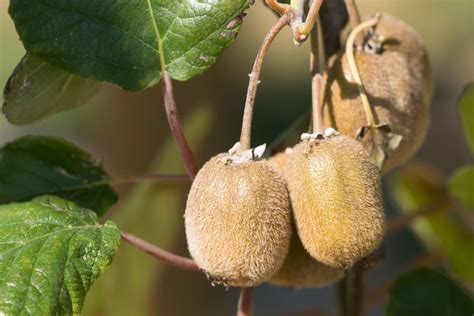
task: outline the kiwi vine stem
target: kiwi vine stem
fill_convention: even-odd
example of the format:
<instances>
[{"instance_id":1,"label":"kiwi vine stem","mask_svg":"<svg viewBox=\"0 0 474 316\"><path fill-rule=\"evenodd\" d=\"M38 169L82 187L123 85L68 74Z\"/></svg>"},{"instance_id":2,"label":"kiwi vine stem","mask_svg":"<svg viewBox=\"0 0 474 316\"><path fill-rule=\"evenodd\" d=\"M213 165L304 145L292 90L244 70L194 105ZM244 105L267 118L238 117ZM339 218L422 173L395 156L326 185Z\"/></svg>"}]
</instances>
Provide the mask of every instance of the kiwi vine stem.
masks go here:
<instances>
[{"instance_id":1,"label":"kiwi vine stem","mask_svg":"<svg viewBox=\"0 0 474 316\"><path fill-rule=\"evenodd\" d=\"M253 112L257 90L257 87L260 82L259 77L264 59L269 48L272 42L276 36L285 26L289 24L291 17L291 12L287 12L279 18L279 19L271 28L267 34L260 48L255 60L252 71L250 75L243 117L240 141L243 150L251 149L251 133Z\"/></svg>"},{"instance_id":2,"label":"kiwi vine stem","mask_svg":"<svg viewBox=\"0 0 474 316\"><path fill-rule=\"evenodd\" d=\"M305 22L298 26L298 32L302 35L306 36L310 34L313 29L318 17L319 11L321 7L324 0L313 0L307 15L306 18Z\"/></svg>"},{"instance_id":3,"label":"kiwi vine stem","mask_svg":"<svg viewBox=\"0 0 474 316\"><path fill-rule=\"evenodd\" d=\"M238 306L237 315L238 316L250 316L252 300L253 292L253 288L251 287L243 287L241 289Z\"/></svg>"},{"instance_id":4,"label":"kiwi vine stem","mask_svg":"<svg viewBox=\"0 0 474 316\"><path fill-rule=\"evenodd\" d=\"M181 183L186 183L190 180L187 175L171 174L146 174L144 175L140 175L122 176L105 179L99 182L102 182L113 185L128 183L145 182L145 181L156 182L164 182L168 183L172 182Z\"/></svg>"},{"instance_id":5,"label":"kiwi vine stem","mask_svg":"<svg viewBox=\"0 0 474 316\"><path fill-rule=\"evenodd\" d=\"M366 298L365 298L363 307L364 311L368 311L371 307L378 303L382 300L386 298L395 281L393 278L380 286L371 292L367 294ZM441 262L442 257L437 253L429 253L416 258L410 262L403 268L401 273L406 273L421 267L430 267L435 265Z\"/></svg>"},{"instance_id":6,"label":"kiwi vine stem","mask_svg":"<svg viewBox=\"0 0 474 316\"><path fill-rule=\"evenodd\" d=\"M376 17L360 24L352 30L348 37L346 45L346 54L348 63L353 79L357 86L364 109L369 127L372 129L375 129L376 122L375 121L371 106L370 105L366 91L359 73L355 59L354 50L354 42L356 37L359 33L365 29L373 26L377 24L380 18Z\"/></svg>"},{"instance_id":7,"label":"kiwi vine stem","mask_svg":"<svg viewBox=\"0 0 474 316\"><path fill-rule=\"evenodd\" d=\"M147 242L133 235L123 231L121 231L121 239L126 242L139 249L145 252L159 260L169 265L180 269L192 271L199 271L199 268L195 262L191 259L173 254Z\"/></svg>"},{"instance_id":8,"label":"kiwi vine stem","mask_svg":"<svg viewBox=\"0 0 474 316\"><path fill-rule=\"evenodd\" d=\"M359 11L355 2L355 0L344 0L345 6L348 13L349 19L350 20L352 29L353 29L362 23L361 17ZM355 39L355 43L357 47L360 47L363 43L363 36L360 35L362 34L358 34Z\"/></svg>"},{"instance_id":9,"label":"kiwi vine stem","mask_svg":"<svg viewBox=\"0 0 474 316\"><path fill-rule=\"evenodd\" d=\"M323 124L321 106L322 101L321 96L322 78L321 73L325 67L325 58L324 45L322 39L321 24L318 18L317 27L312 29L310 37L311 41L310 71L312 78L311 82L312 92L312 117L313 133L323 133Z\"/></svg>"},{"instance_id":10,"label":"kiwi vine stem","mask_svg":"<svg viewBox=\"0 0 474 316\"><path fill-rule=\"evenodd\" d=\"M172 81L167 73L163 72L161 83L166 113L171 132L175 140L182 158L184 162L186 171L190 179L193 181L198 171L198 167L197 162L184 135L178 116Z\"/></svg>"},{"instance_id":11,"label":"kiwi vine stem","mask_svg":"<svg viewBox=\"0 0 474 316\"><path fill-rule=\"evenodd\" d=\"M285 13L288 9L289 6L287 4L283 4L278 2L275 0L265 0L266 3L268 7L269 7L276 12L281 15L285 14Z\"/></svg>"},{"instance_id":12,"label":"kiwi vine stem","mask_svg":"<svg viewBox=\"0 0 474 316\"><path fill-rule=\"evenodd\" d=\"M419 210L412 212L414 213L400 215L393 219L388 222L386 230L386 234L390 234L398 231L408 226L415 220L419 218L429 216L438 213L451 210L453 204L447 197L443 197L438 202L433 204L428 207L419 209Z\"/></svg>"}]
</instances>

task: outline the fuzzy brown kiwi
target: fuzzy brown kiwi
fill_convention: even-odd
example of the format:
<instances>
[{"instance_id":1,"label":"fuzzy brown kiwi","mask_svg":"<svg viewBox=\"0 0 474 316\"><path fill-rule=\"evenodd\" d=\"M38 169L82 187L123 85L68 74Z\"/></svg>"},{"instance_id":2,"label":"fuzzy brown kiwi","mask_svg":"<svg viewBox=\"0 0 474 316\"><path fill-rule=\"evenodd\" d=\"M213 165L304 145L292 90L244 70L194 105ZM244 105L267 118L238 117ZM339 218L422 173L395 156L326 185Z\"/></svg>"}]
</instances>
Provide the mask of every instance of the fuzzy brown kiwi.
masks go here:
<instances>
[{"instance_id":1,"label":"fuzzy brown kiwi","mask_svg":"<svg viewBox=\"0 0 474 316\"><path fill-rule=\"evenodd\" d=\"M214 283L221 283L227 286L254 286L266 280L280 268L288 251L291 234L291 222L290 203L286 183L282 177L268 162L263 160L240 163L229 162L227 154L221 154L214 157L204 165L195 178L188 197L185 215L185 227L188 247L192 257Z\"/></svg>"},{"instance_id":2,"label":"fuzzy brown kiwi","mask_svg":"<svg viewBox=\"0 0 474 316\"><path fill-rule=\"evenodd\" d=\"M274 276L269 280L269 283L277 285L297 288L312 287L323 287L338 281L344 274L344 270L333 268L319 262L308 254L301 243L294 225L290 245L290 249L286 258L282 266ZM275 168L278 172L283 172L288 156L288 152L280 152L269 158L268 160Z\"/></svg>"},{"instance_id":3,"label":"fuzzy brown kiwi","mask_svg":"<svg viewBox=\"0 0 474 316\"><path fill-rule=\"evenodd\" d=\"M387 14L383 14L374 32L384 38L382 53L355 52L355 59L377 122L383 124L389 124L393 132L403 137L400 146L391 154L384 167L384 173L412 157L424 141L429 125L429 104L432 92L432 76L429 64L427 52L419 35L407 24ZM324 96L323 107L323 121L325 127L333 127L343 134L354 137L361 127L367 125L366 117L356 84L354 84L345 53L340 53L329 60L328 70L323 77Z\"/></svg>"},{"instance_id":4,"label":"fuzzy brown kiwi","mask_svg":"<svg viewBox=\"0 0 474 316\"><path fill-rule=\"evenodd\" d=\"M380 173L362 146L356 141L346 136L341 135L322 140L304 141L295 146L284 171L290 193L291 201L298 234L304 247L312 257L323 263L336 268L348 268L356 262L372 253L379 245L383 239L385 227L385 218L382 205L380 183Z\"/></svg>"}]
</instances>

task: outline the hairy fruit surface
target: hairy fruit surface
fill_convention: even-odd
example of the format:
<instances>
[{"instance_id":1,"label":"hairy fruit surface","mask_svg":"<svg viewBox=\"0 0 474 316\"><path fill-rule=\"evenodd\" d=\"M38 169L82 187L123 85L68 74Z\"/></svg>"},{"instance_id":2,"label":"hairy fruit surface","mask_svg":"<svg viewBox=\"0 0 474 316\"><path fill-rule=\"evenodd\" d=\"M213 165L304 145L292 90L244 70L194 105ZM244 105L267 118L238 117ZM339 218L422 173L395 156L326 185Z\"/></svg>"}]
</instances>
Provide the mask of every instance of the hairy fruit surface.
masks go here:
<instances>
[{"instance_id":1,"label":"hairy fruit surface","mask_svg":"<svg viewBox=\"0 0 474 316\"><path fill-rule=\"evenodd\" d=\"M419 35L407 24L387 14L383 14L375 29L376 38L381 38L382 52L355 52L356 64L368 95L369 101L378 124L389 124L393 133L403 137L398 148L392 152L384 167L385 172L404 162L414 155L424 140L429 126L429 104L432 92L432 77L426 50ZM328 70L323 77L324 96L323 107L323 119L325 127L333 127L343 134L355 137L361 127L367 125L366 115L364 111L357 86L353 81L346 54L340 53L329 60Z\"/></svg>"},{"instance_id":2,"label":"hairy fruit surface","mask_svg":"<svg viewBox=\"0 0 474 316\"><path fill-rule=\"evenodd\" d=\"M383 239L385 227L385 218L382 205L380 182L380 173L363 148L358 142L346 136L341 135L318 141L304 141L295 146L285 167L285 175L290 193L291 201L298 234L304 247L312 257L323 263L336 268L346 268L373 252L379 245Z\"/></svg>"},{"instance_id":3,"label":"hairy fruit surface","mask_svg":"<svg viewBox=\"0 0 474 316\"><path fill-rule=\"evenodd\" d=\"M185 226L189 252L200 268L206 273L213 283L220 283L231 286L254 286L266 280L280 268L287 254L291 235L291 218L289 197L285 181L281 175L265 160L234 163L227 160L228 154L221 154L214 157L203 166L192 185L188 198L185 214Z\"/></svg>"}]
</instances>

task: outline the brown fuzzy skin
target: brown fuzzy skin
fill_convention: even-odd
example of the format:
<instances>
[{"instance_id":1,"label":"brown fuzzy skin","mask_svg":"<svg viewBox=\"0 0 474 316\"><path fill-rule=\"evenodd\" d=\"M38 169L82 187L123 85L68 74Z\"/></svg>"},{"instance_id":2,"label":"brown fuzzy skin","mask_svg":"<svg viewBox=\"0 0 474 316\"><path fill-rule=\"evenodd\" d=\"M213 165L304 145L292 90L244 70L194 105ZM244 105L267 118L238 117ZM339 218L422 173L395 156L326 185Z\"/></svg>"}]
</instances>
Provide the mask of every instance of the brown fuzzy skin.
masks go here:
<instances>
[{"instance_id":1,"label":"brown fuzzy skin","mask_svg":"<svg viewBox=\"0 0 474 316\"><path fill-rule=\"evenodd\" d=\"M337 281L343 277L344 273L343 269L336 269L323 264L312 258L304 248L297 233L296 228L293 224L293 231L291 239L289 252L282 266L274 276L268 282L275 285L298 288L323 287L331 284ZM285 152L280 152L269 158L268 160L275 168L278 172L283 172L288 156Z\"/></svg>"},{"instance_id":2,"label":"brown fuzzy skin","mask_svg":"<svg viewBox=\"0 0 474 316\"><path fill-rule=\"evenodd\" d=\"M320 141L304 141L294 147L294 151L290 156L284 172L287 181L298 233L303 245L312 257L323 263L335 268L348 268L356 262L372 253L379 245L383 239L385 227L385 219L381 198L380 173L363 148L358 142L343 135Z\"/></svg>"},{"instance_id":3,"label":"brown fuzzy skin","mask_svg":"<svg viewBox=\"0 0 474 316\"><path fill-rule=\"evenodd\" d=\"M288 252L291 233L291 223L290 202L285 180L267 161L256 161L240 164L225 163L226 154L221 154L214 157L202 167L193 183L188 197L185 215L185 226L189 252L198 265L214 283L221 283L227 286L254 286L266 280L280 268Z\"/></svg>"},{"instance_id":4,"label":"brown fuzzy skin","mask_svg":"<svg viewBox=\"0 0 474 316\"><path fill-rule=\"evenodd\" d=\"M391 154L384 167L384 173L411 158L424 141L429 125L429 104L432 92L432 77L426 50L419 35L409 26L403 22L389 15L383 14L375 32L385 38L383 54L375 54L359 52L355 55L359 72L368 94L369 101L375 112L376 122L390 125L394 133L402 135L403 139L399 147ZM345 54L341 53L329 60L328 70L323 77L324 94L323 111L323 119L325 127L332 127L343 134L353 137L362 126L368 125L357 87L352 81L352 77Z\"/></svg>"},{"instance_id":5,"label":"brown fuzzy skin","mask_svg":"<svg viewBox=\"0 0 474 316\"><path fill-rule=\"evenodd\" d=\"M307 251L304 249L296 230L294 228L290 244L290 250L282 266L274 276L268 282L275 285L298 288L319 287L324 287L336 282L343 277L344 273L343 269L334 268L319 262L309 255Z\"/></svg>"}]
</instances>

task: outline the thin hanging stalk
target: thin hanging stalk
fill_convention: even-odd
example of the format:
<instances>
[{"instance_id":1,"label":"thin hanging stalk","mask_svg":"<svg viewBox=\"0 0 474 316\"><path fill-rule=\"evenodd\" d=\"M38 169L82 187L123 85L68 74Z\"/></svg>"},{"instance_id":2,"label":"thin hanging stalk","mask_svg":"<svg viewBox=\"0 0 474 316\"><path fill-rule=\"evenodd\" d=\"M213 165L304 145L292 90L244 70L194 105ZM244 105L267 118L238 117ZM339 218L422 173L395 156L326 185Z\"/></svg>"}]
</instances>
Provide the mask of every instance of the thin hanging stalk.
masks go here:
<instances>
[{"instance_id":1,"label":"thin hanging stalk","mask_svg":"<svg viewBox=\"0 0 474 316\"><path fill-rule=\"evenodd\" d=\"M346 54L348 62L349 67L353 78L357 86L364 109L368 125L374 131L376 124L372 110L368 98L367 93L365 89L356 64L354 52L354 42L357 35L362 31L377 24L380 18L376 17L360 24L352 30L347 40L346 47Z\"/></svg>"},{"instance_id":2,"label":"thin hanging stalk","mask_svg":"<svg viewBox=\"0 0 474 316\"><path fill-rule=\"evenodd\" d=\"M241 136L240 137L240 142L243 150L250 149L251 145L251 133L253 112L258 84L260 84L259 77L264 58L272 42L276 36L290 21L290 13L286 13L282 16L281 16L277 23L273 25L269 32L268 32L256 57L250 77L248 88L242 124Z\"/></svg>"},{"instance_id":3,"label":"thin hanging stalk","mask_svg":"<svg viewBox=\"0 0 474 316\"><path fill-rule=\"evenodd\" d=\"M137 248L142 251L147 253L159 260L169 265L180 269L194 271L199 271L199 268L195 262L191 259L176 255L169 252L147 242L131 234L121 231L121 236L122 240Z\"/></svg>"},{"instance_id":4,"label":"thin hanging stalk","mask_svg":"<svg viewBox=\"0 0 474 316\"><path fill-rule=\"evenodd\" d=\"M161 84L162 88L165 106L168 122L173 136L175 140L182 158L184 162L187 173L191 180L193 180L198 171L198 167L197 162L187 142L182 129L178 116L177 109L173 88L172 81L169 76L166 72L164 72L161 80Z\"/></svg>"}]
</instances>

